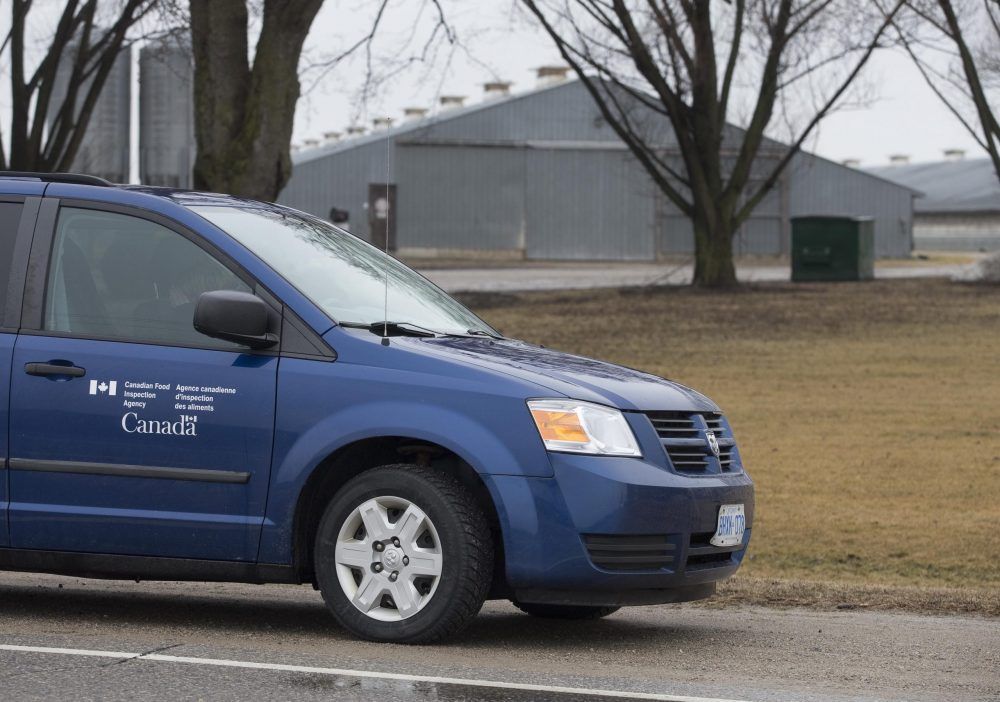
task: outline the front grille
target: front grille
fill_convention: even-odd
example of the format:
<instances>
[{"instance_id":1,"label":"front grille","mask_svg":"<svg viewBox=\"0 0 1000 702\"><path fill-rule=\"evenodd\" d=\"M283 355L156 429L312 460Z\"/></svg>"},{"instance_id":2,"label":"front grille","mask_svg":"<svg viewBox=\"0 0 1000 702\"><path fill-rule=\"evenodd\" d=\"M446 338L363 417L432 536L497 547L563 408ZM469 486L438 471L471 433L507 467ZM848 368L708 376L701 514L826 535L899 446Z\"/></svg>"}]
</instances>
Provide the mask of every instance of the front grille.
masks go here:
<instances>
[{"instance_id":1,"label":"front grille","mask_svg":"<svg viewBox=\"0 0 1000 702\"><path fill-rule=\"evenodd\" d=\"M743 548L742 544L729 547L717 547L709 543L714 534L713 532L693 533L690 539L685 568L688 571L729 566L735 564L734 555Z\"/></svg>"},{"instance_id":2,"label":"front grille","mask_svg":"<svg viewBox=\"0 0 1000 702\"><path fill-rule=\"evenodd\" d=\"M739 463L734 441L728 424L720 413L710 412L647 412L648 417L661 441L673 467L677 472L695 474L727 472L738 470ZM715 456L709 445L708 432L712 432L719 442L719 456Z\"/></svg>"},{"instance_id":3,"label":"front grille","mask_svg":"<svg viewBox=\"0 0 1000 702\"><path fill-rule=\"evenodd\" d=\"M707 448L682 446L667 446L666 449L669 457L676 470L684 472L704 472L708 470L709 466L709 453Z\"/></svg>"},{"instance_id":4,"label":"front grille","mask_svg":"<svg viewBox=\"0 0 1000 702\"><path fill-rule=\"evenodd\" d=\"M670 567L674 563L676 544L668 535L609 535L592 534L582 536L589 556L596 567L608 570L656 570Z\"/></svg>"},{"instance_id":5,"label":"front grille","mask_svg":"<svg viewBox=\"0 0 1000 702\"><path fill-rule=\"evenodd\" d=\"M724 567L732 564L733 559L731 553L704 553L702 554L695 554L689 555L687 562L687 570L695 570L716 567Z\"/></svg>"},{"instance_id":6,"label":"front grille","mask_svg":"<svg viewBox=\"0 0 1000 702\"><path fill-rule=\"evenodd\" d=\"M721 414L710 413L702 415L705 419L708 429L715 432L720 437L725 434L726 430Z\"/></svg>"},{"instance_id":7,"label":"front grille","mask_svg":"<svg viewBox=\"0 0 1000 702\"><path fill-rule=\"evenodd\" d=\"M726 471L730 470L733 464L733 445L724 446L720 444L720 451L718 459L722 470Z\"/></svg>"},{"instance_id":8,"label":"front grille","mask_svg":"<svg viewBox=\"0 0 1000 702\"><path fill-rule=\"evenodd\" d=\"M689 439L698 438L699 428L695 422L694 415L676 412L649 412L647 414L661 440L680 439Z\"/></svg>"}]
</instances>

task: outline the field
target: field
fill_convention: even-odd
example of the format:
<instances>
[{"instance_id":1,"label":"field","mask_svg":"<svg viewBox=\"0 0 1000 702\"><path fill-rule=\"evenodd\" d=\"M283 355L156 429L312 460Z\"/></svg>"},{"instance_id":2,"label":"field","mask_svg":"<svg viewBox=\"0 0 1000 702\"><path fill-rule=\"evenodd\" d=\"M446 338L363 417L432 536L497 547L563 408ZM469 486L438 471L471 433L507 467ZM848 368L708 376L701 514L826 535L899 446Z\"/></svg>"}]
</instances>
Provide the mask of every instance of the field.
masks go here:
<instances>
[{"instance_id":1,"label":"field","mask_svg":"<svg viewBox=\"0 0 1000 702\"><path fill-rule=\"evenodd\" d=\"M757 484L757 508L752 547L742 572L751 579L801 579L854 584L979 589L994 600L1000 586L1000 287L958 285L941 280L758 286L725 293L672 288L465 296L464 300L505 334L563 350L613 361L668 377L706 392L723 407L734 428L747 469Z\"/></svg>"}]
</instances>

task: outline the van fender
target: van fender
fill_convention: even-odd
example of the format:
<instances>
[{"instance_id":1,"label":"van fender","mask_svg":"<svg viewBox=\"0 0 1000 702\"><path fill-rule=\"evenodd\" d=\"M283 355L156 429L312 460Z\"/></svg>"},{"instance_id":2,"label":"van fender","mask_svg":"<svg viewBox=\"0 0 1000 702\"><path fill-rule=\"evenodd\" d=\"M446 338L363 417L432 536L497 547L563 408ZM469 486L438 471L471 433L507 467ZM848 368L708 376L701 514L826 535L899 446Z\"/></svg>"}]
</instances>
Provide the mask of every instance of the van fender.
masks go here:
<instances>
[{"instance_id":1,"label":"van fender","mask_svg":"<svg viewBox=\"0 0 1000 702\"><path fill-rule=\"evenodd\" d=\"M548 456L540 440L519 442L516 446L504 441L488 426L467 415L448 408L418 401L367 401L351 405L329 415L312 425L285 450L280 445L280 434L276 435L276 443L269 498L259 552L259 560L272 563L289 563L292 555L294 515L302 492L309 478L325 459L339 450L362 440L384 437L401 437L437 444L451 451L467 463L482 477L495 503L497 498L493 482L484 478L491 475L549 477L554 474ZM495 420L502 423L505 418L498 416Z\"/></svg>"}]
</instances>

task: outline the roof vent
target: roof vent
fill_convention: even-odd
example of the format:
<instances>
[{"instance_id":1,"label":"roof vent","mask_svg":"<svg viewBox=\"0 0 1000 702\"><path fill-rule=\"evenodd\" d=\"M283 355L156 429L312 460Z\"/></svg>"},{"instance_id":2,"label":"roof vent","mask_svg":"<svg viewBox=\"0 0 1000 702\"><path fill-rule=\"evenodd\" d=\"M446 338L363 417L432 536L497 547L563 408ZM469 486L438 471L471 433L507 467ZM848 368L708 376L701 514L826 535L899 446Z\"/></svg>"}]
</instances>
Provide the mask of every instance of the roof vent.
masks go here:
<instances>
[{"instance_id":1,"label":"roof vent","mask_svg":"<svg viewBox=\"0 0 1000 702\"><path fill-rule=\"evenodd\" d=\"M966 152L964 149L956 148L952 148L944 150L944 156L946 160L951 161L960 161L964 159Z\"/></svg>"},{"instance_id":2,"label":"roof vent","mask_svg":"<svg viewBox=\"0 0 1000 702\"><path fill-rule=\"evenodd\" d=\"M408 107L404 109L404 118L408 121L417 121L423 119L427 116L428 111L426 108L418 107Z\"/></svg>"},{"instance_id":3,"label":"roof vent","mask_svg":"<svg viewBox=\"0 0 1000 702\"><path fill-rule=\"evenodd\" d=\"M541 66L536 70L537 78L537 83L538 87L543 87L560 83L566 81L570 69L565 66Z\"/></svg>"},{"instance_id":4,"label":"roof vent","mask_svg":"<svg viewBox=\"0 0 1000 702\"><path fill-rule=\"evenodd\" d=\"M384 131L390 128L393 120L389 117L382 116L384 117L377 117L373 119L373 131Z\"/></svg>"},{"instance_id":5,"label":"roof vent","mask_svg":"<svg viewBox=\"0 0 1000 702\"><path fill-rule=\"evenodd\" d=\"M356 137L364 134L366 130L365 126L357 125L351 125L346 128L346 134L348 138L352 137Z\"/></svg>"},{"instance_id":6,"label":"roof vent","mask_svg":"<svg viewBox=\"0 0 1000 702\"><path fill-rule=\"evenodd\" d=\"M846 158L841 161L841 165L851 168L858 168L861 164L860 159L856 158Z\"/></svg>"},{"instance_id":7,"label":"roof vent","mask_svg":"<svg viewBox=\"0 0 1000 702\"><path fill-rule=\"evenodd\" d=\"M889 156L889 163L892 165L905 165L910 163L910 156L907 154L894 154Z\"/></svg>"},{"instance_id":8,"label":"roof vent","mask_svg":"<svg viewBox=\"0 0 1000 702\"><path fill-rule=\"evenodd\" d=\"M308 138L303 140L304 148L308 149L317 147L320 143L319 139L313 138Z\"/></svg>"},{"instance_id":9,"label":"roof vent","mask_svg":"<svg viewBox=\"0 0 1000 702\"><path fill-rule=\"evenodd\" d=\"M328 131L323 133L324 144L331 144L335 143L339 141L341 137L341 133L337 131Z\"/></svg>"},{"instance_id":10,"label":"roof vent","mask_svg":"<svg viewBox=\"0 0 1000 702\"><path fill-rule=\"evenodd\" d=\"M290 148L291 153L295 153L300 152L301 148L300 144L296 143L291 143Z\"/></svg>"},{"instance_id":11,"label":"roof vent","mask_svg":"<svg viewBox=\"0 0 1000 702\"><path fill-rule=\"evenodd\" d=\"M439 101L440 105L443 110L458 108L464 106L465 96L459 96L451 95L449 96L441 96Z\"/></svg>"},{"instance_id":12,"label":"roof vent","mask_svg":"<svg viewBox=\"0 0 1000 702\"><path fill-rule=\"evenodd\" d=\"M488 100L501 98L509 95L512 83L508 81L492 81L484 84L484 99Z\"/></svg>"}]
</instances>

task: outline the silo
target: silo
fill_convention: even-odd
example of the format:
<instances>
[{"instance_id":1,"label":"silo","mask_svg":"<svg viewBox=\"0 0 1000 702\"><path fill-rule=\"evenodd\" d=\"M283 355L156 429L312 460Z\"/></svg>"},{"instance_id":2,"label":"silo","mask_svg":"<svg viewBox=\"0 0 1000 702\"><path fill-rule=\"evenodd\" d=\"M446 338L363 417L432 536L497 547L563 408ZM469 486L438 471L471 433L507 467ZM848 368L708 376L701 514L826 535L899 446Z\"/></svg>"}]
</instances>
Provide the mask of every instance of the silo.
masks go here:
<instances>
[{"instance_id":1,"label":"silo","mask_svg":"<svg viewBox=\"0 0 1000 702\"><path fill-rule=\"evenodd\" d=\"M193 100L193 66L191 50L187 41L172 36L149 44L140 51L139 66L139 156L140 180L145 184L187 189L191 188L195 151Z\"/></svg>"},{"instance_id":2,"label":"silo","mask_svg":"<svg viewBox=\"0 0 1000 702\"><path fill-rule=\"evenodd\" d=\"M92 111L85 133L71 167L71 171L98 176L117 183L127 182L129 178L131 110L131 49L125 48L118 55ZM63 103L67 85L72 71L72 61L66 60L60 65L53 88L53 100L49 109L48 124L50 128L57 112ZM84 102L89 85L87 80L78 91L76 102L78 106ZM74 56L77 48L75 42L64 49L64 57Z\"/></svg>"}]
</instances>

